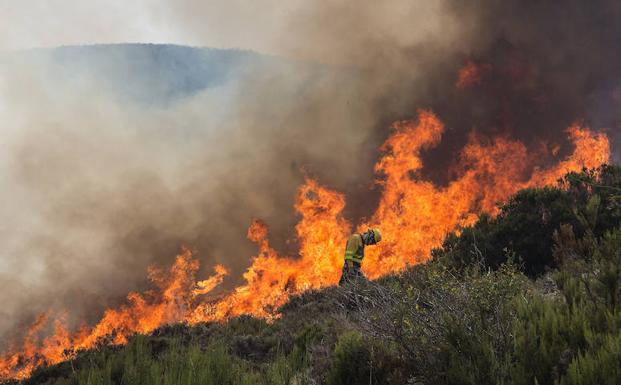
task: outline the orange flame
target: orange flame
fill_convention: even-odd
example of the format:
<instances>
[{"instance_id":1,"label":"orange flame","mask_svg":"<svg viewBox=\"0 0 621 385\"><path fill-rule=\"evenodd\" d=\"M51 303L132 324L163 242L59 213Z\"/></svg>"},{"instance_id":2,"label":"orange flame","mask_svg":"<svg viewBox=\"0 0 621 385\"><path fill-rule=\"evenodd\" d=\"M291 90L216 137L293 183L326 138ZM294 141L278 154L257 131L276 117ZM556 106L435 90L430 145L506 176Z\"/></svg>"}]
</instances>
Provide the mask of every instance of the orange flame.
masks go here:
<instances>
[{"instance_id":1,"label":"orange flame","mask_svg":"<svg viewBox=\"0 0 621 385\"><path fill-rule=\"evenodd\" d=\"M468 60L458 71L458 78L455 85L457 89L464 89L479 84L483 81L483 77L490 72L492 68L490 64L486 63L476 63L472 60Z\"/></svg>"},{"instance_id":2,"label":"orange flame","mask_svg":"<svg viewBox=\"0 0 621 385\"><path fill-rule=\"evenodd\" d=\"M257 244L259 251L244 274L245 284L219 298L207 297L223 280L228 273L223 266L215 266L215 275L201 282L195 279L200 264L185 247L167 272L158 268L149 268L149 277L157 289L142 294L129 293L127 305L105 311L101 320L93 328L85 328L72 335L61 317L54 321L53 331L43 339L51 315L41 315L32 325L20 345L15 345L0 357L0 379L26 378L37 366L56 363L71 357L77 350L91 348L100 343L123 344L133 333L148 333L167 323L215 321L246 314L272 319L278 317L277 309L287 301L291 295L336 284L342 268L344 243L353 226L342 216L346 197L319 185L314 179L307 179L298 190L294 208L302 216L296 227L301 252L298 258L281 257L269 244L267 224L254 219L247 233L249 239ZM423 166L420 152L439 144L445 127L433 113L420 110L418 119L393 123L393 133L381 148L383 154L376 166L383 192L377 209L368 222L357 227L360 232L373 225L382 229L383 239L377 246L369 248L363 266L365 273L372 278L402 270L408 266L428 260L432 248L439 246L447 233L473 223L481 212L496 213L496 204L522 188L552 183L567 172L598 166L609 159L609 142L605 134L595 134L578 124L568 128L568 134L575 146L574 153L551 168L537 168L537 160L522 143L499 137L487 144L473 135L460 154L461 173L444 188L421 179L420 171Z\"/></svg>"},{"instance_id":3,"label":"orange flame","mask_svg":"<svg viewBox=\"0 0 621 385\"><path fill-rule=\"evenodd\" d=\"M489 145L484 145L473 135L462 151L461 157L462 175L444 188L438 188L429 182L413 178L421 167L420 150L437 144L444 129L442 123L430 112L420 111L418 121L399 122L393 125L395 132L381 148L386 152L376 166L376 171L385 175L384 190L378 209L370 221L359 227L360 231L372 226L382 229L384 236L382 242L368 251L363 268L367 275L374 278L429 259L431 249L439 246L448 232L473 223L481 212L497 213L497 204L522 188L541 186L554 183L567 172L596 167L609 159L609 142L605 134L593 134L588 129L575 125L568 129L569 136L575 145L573 154L550 169L536 169L525 181L530 165L538 159L530 159L527 148L520 142L498 137Z\"/></svg>"}]
</instances>

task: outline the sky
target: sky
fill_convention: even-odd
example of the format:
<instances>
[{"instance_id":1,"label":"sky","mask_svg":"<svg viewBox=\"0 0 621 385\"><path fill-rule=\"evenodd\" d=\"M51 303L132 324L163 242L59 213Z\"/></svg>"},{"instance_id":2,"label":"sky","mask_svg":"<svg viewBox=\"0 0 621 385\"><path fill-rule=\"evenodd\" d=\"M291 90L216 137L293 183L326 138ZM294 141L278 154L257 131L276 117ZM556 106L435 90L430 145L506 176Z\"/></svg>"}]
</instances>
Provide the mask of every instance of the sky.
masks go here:
<instances>
[{"instance_id":1,"label":"sky","mask_svg":"<svg viewBox=\"0 0 621 385\"><path fill-rule=\"evenodd\" d=\"M189 0L172 1L156 0L134 0L130 1L114 0L0 0L0 49L9 50L84 44L134 42L166 43L223 48L236 48L251 49L267 53L275 53L274 40L283 28L288 16L299 8L303 0L257 0L253 1L233 0L224 1L220 0L201 1Z\"/></svg>"}]
</instances>

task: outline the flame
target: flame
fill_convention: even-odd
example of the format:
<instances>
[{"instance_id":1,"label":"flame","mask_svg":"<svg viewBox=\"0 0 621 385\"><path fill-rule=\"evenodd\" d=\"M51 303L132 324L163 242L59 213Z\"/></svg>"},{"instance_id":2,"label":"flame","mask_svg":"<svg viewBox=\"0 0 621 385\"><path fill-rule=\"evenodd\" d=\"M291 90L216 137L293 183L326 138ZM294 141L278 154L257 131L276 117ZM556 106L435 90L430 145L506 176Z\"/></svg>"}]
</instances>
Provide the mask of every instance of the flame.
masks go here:
<instances>
[{"instance_id":1,"label":"flame","mask_svg":"<svg viewBox=\"0 0 621 385\"><path fill-rule=\"evenodd\" d=\"M543 186L554 183L569 171L580 171L583 167L592 168L606 162L609 157L609 142L605 134L595 134L577 124L566 130L575 147L574 152L555 166L547 169L535 168L530 178L523 180L538 157L532 157L523 143L505 138L497 138L490 144L484 144L473 134L461 154L461 164L463 171L459 177L444 188L438 188L429 182L418 179L417 172L422 166L420 151L438 143L444 127L434 114L420 110L418 120L400 122L393 125L394 133L381 148L385 153L376 166L376 171L385 175L383 183L384 190L378 209L369 222L359 226L359 232L371 226L382 229L384 239L377 246L368 249L363 269L369 277L376 278L383 275L429 259L431 249L440 246L447 233L474 223L481 212L498 213L497 203L501 202L522 188Z\"/></svg>"},{"instance_id":2,"label":"flame","mask_svg":"<svg viewBox=\"0 0 621 385\"><path fill-rule=\"evenodd\" d=\"M458 77L455 86L458 89L464 89L476 85L481 84L485 75L491 71L492 67L489 63L476 63L472 60L468 60L458 71Z\"/></svg>"},{"instance_id":3,"label":"flame","mask_svg":"<svg viewBox=\"0 0 621 385\"><path fill-rule=\"evenodd\" d=\"M269 246L267 225L258 219L254 219L248 231L248 238L258 244L259 252L244 275L247 284L237 288L229 295L214 304L204 304L198 307L192 317L192 322L218 320L243 314L250 314L270 319L276 317L276 309L285 303L292 294L298 294L310 289L318 289L338 282L342 261L341 251L351 226L341 215L345 202L344 196L321 186L315 180L309 179L298 190L295 207L302 217L295 229L301 246L299 259L284 258Z\"/></svg>"},{"instance_id":4,"label":"flame","mask_svg":"<svg viewBox=\"0 0 621 385\"><path fill-rule=\"evenodd\" d=\"M577 124L575 124L567 129L568 135L576 147L572 156L560 162L553 168L546 171L536 170L531 179L530 184L538 186L552 184L566 173L570 171L579 171L584 167L588 168L608 162L610 154L610 144L607 136L601 133L595 134Z\"/></svg>"},{"instance_id":5,"label":"flame","mask_svg":"<svg viewBox=\"0 0 621 385\"><path fill-rule=\"evenodd\" d=\"M29 329L20 348L9 349L9 352L0 358L0 379L15 378L19 379L26 378L34 368L44 364L53 364L72 357L77 350L93 348L100 343L108 343L121 344L126 342L128 337L136 333L149 333L163 324L186 321L192 309L196 307L194 303L198 295L205 293L205 289L217 286L228 272L222 266L215 266L216 274L207 280L197 282L195 277L200 263L192 257L192 252L184 247L168 272L152 267L149 272L149 278L159 290L147 292L143 294L131 293L127 296L128 303L118 309L108 309L98 323L93 328L80 330L72 337L68 331L63 315L55 320L52 334L40 341L39 337L49 319L49 314L40 315Z\"/></svg>"},{"instance_id":6,"label":"flame","mask_svg":"<svg viewBox=\"0 0 621 385\"><path fill-rule=\"evenodd\" d=\"M281 256L270 246L268 226L259 219L253 220L246 236L258 245L258 253L243 276L245 283L223 296L216 297L211 294L229 272L222 266L215 266L215 275L197 282L196 275L200 264L189 249L183 248L168 271L154 267L149 269L149 277L156 289L142 293L129 293L126 304L116 309L108 309L97 324L91 328L85 327L72 335L67 328L64 314L56 318L50 328L51 314L43 314L33 323L20 344L14 344L0 358L0 379L26 378L37 366L56 363L72 357L77 350L91 348L101 343L123 344L133 333L148 333L167 323L217 321L244 314L273 319L278 317L277 309L287 301L291 295L336 284L340 276L345 242L353 227L341 214L346 203L343 195L320 185L316 180L308 178L298 190L294 207L301 217L295 229L301 249L297 258ZM378 207L370 219L357 227L358 232L375 225L383 232L383 242L367 249L363 269L371 279L402 270L408 266L428 260L432 248L439 246L447 233L473 223L481 212L497 213L497 204L522 188L552 184L565 173L598 166L609 159L609 142L605 134L596 134L577 124L566 130L575 147L571 155L549 168L538 167L539 154L531 154L522 143L501 136L488 142L473 134L459 156L460 166L458 177L443 188L421 178L420 171L423 166L420 152L439 144L445 128L434 113L419 110L418 119L395 122L392 127L393 133L381 147L382 155L375 167L383 192Z\"/></svg>"}]
</instances>

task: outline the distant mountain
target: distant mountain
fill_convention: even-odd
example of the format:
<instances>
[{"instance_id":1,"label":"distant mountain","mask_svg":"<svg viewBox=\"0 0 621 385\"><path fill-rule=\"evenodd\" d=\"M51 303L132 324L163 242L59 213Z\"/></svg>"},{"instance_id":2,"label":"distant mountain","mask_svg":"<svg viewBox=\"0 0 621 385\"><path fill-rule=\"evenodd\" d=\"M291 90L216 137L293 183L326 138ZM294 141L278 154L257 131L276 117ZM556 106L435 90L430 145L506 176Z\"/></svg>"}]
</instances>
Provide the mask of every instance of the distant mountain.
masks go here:
<instances>
[{"instance_id":1,"label":"distant mountain","mask_svg":"<svg viewBox=\"0 0 621 385\"><path fill-rule=\"evenodd\" d=\"M175 45L143 44L112 44L108 45L74 46L13 52L0 58L0 62L12 61L39 62L46 63L45 71L56 78L70 82L80 79L91 77L98 79L104 78L107 84L122 95L143 103L165 103L177 97L188 96L208 88L221 86L249 71L283 62L283 59L259 54L251 51L227 49L199 48Z\"/></svg>"}]
</instances>

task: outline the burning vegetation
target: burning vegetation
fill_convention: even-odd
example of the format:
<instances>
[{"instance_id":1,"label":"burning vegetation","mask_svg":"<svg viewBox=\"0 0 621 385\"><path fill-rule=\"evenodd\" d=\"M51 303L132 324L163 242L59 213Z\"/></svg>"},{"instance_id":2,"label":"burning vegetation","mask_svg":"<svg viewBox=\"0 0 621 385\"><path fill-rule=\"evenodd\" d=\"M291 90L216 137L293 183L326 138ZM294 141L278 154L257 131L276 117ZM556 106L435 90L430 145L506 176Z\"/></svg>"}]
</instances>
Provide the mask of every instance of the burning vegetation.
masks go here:
<instances>
[{"instance_id":1,"label":"burning vegetation","mask_svg":"<svg viewBox=\"0 0 621 385\"><path fill-rule=\"evenodd\" d=\"M16 57L14 73L0 78L3 122L17 134L6 163L14 187L5 189L4 201L21 194L31 196L7 210L6 218L16 218L2 239L17 262L1 278L32 273L19 268L42 260L53 269L31 293L26 285L10 285L7 330L25 319L34 320L3 347L0 357L0 380L27 378L38 368L76 358L90 348L138 350L144 348L134 334L148 334L176 323L181 328L227 328L223 321L248 319L267 328L279 324L302 298L352 294L329 305L356 305L359 327L367 337L393 340L410 379L419 376L429 383L508 383L510 375L524 383L582 383L560 381L566 372L577 378L605 360L618 371L619 320L621 169L614 166L583 172L619 158L610 151L620 140L615 130L621 121L620 2L569 0L563 3L483 0L474 4L459 1L397 2L311 2L293 16L282 34L285 57L300 59L294 64L265 60L225 92L234 94L232 108L201 88L218 62L189 61L191 76L176 78L195 51L180 47L142 47L130 63L141 63L129 74L110 65L139 47L92 47L96 70L81 78L78 47L57 51L62 76L43 82L47 64L30 70ZM382 230L383 242L367 250L362 269L368 278L394 282L394 286L373 282L357 294L331 288L339 281L346 238L373 226ZM520 257L531 277L558 266L554 287L518 306L512 301L536 292L514 266L505 266L509 256ZM369 360L382 349L366 346L358 335L346 334L329 339L339 352L345 372L352 366L346 350L357 346ZM139 285L134 274L189 239L169 267L151 266L146 273L152 289L126 293ZM126 105L138 79L154 87L143 93L148 101L159 88L166 96L163 107ZM207 262L213 273L205 278L192 247L205 248L221 263ZM182 100L170 95L168 83L157 83L153 77L192 87L193 96ZM252 220L246 234L257 250L253 257L242 240L251 215L265 218ZM120 99L106 93L108 83L125 85ZM58 283L81 262L101 261L83 264L77 279ZM233 276L244 260L243 283L231 288ZM144 72L145 57L169 65ZM122 305L94 302L103 292L107 298L124 299ZM558 188L529 189L552 185L572 171ZM167 137L171 126L179 129L180 137ZM253 61L244 52L241 68ZM367 297L387 306L375 309ZM281 202L293 196L293 209ZM365 187L375 176L373 192ZM131 134L126 127L146 128ZM88 293L81 287L94 283Z\"/></svg>"},{"instance_id":2,"label":"burning vegetation","mask_svg":"<svg viewBox=\"0 0 621 385\"><path fill-rule=\"evenodd\" d=\"M279 317L278 309L292 296L309 290L332 286L337 283L342 265L342 254L346 238L353 231L363 231L370 226L381 227L385 239L366 255L363 271L374 279L431 259L431 249L441 246L445 235L475 223L480 213L498 214L497 203L505 200L520 189L551 184L568 172L596 167L608 161L610 154L608 137L577 124L566 129L574 150L567 157L558 159L558 151L530 151L523 143L504 136L498 136L487 141L473 134L460 152L458 177L442 187L422 178L420 171L423 166L421 153L438 145L446 131L439 117L430 111L420 110L416 119L396 122L392 125L392 133L381 147L381 156L374 167L382 193L378 207L368 220L355 226L344 218L345 196L324 186L310 177L299 187L294 207L301 218L295 228L299 245L299 255L295 257L280 255L270 245L267 224L255 219L248 230L248 238L257 244L258 252L244 275L244 284L221 296L210 295L228 274L225 266L215 266L215 274L204 280L197 280L198 263L190 249L184 248L168 270L154 267L147 272L155 288L143 293L129 293L126 305L106 310L98 323L93 326L85 325L76 331L69 330L64 315L48 313L40 315L21 341L14 341L0 359L0 378L25 378L37 367L56 363L71 358L79 349L88 349L103 343L123 344L135 333L146 334L166 324L175 323L195 324L206 321L220 321L245 314L272 320Z\"/></svg>"}]
</instances>

